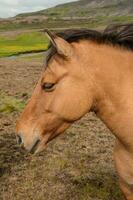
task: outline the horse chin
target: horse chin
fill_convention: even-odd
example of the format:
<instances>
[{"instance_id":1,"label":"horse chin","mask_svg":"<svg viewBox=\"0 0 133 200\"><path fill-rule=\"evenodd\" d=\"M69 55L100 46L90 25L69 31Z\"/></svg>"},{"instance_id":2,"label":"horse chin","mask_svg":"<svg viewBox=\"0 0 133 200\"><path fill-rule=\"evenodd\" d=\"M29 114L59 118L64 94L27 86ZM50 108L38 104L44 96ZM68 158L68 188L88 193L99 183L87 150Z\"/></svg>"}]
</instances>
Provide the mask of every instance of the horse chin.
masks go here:
<instances>
[{"instance_id":1,"label":"horse chin","mask_svg":"<svg viewBox=\"0 0 133 200\"><path fill-rule=\"evenodd\" d=\"M45 134L39 139L35 141L33 145L29 151L29 152L33 154L37 154L45 150L47 145L50 141L54 139L59 135L65 131L70 125L70 123L68 124L67 122L66 124L62 124L62 126L58 128L55 132L50 132Z\"/></svg>"},{"instance_id":2,"label":"horse chin","mask_svg":"<svg viewBox=\"0 0 133 200\"><path fill-rule=\"evenodd\" d=\"M32 149L32 151L30 151L30 153L37 154L45 150L47 145L47 144L50 140L49 137L50 139L50 134L46 134L43 139L36 142Z\"/></svg>"},{"instance_id":3,"label":"horse chin","mask_svg":"<svg viewBox=\"0 0 133 200\"><path fill-rule=\"evenodd\" d=\"M45 150L47 145L50 141L54 139L59 135L62 133L55 133L51 135L49 134L48 134L44 137L45 138L41 140L43 141L36 142L35 146L33 146L34 152L32 151L31 153L37 154Z\"/></svg>"},{"instance_id":4,"label":"horse chin","mask_svg":"<svg viewBox=\"0 0 133 200\"><path fill-rule=\"evenodd\" d=\"M38 147L35 149L34 154L38 154L42 152L46 149L46 144L44 145L43 146L40 142L40 146L39 144Z\"/></svg>"}]
</instances>

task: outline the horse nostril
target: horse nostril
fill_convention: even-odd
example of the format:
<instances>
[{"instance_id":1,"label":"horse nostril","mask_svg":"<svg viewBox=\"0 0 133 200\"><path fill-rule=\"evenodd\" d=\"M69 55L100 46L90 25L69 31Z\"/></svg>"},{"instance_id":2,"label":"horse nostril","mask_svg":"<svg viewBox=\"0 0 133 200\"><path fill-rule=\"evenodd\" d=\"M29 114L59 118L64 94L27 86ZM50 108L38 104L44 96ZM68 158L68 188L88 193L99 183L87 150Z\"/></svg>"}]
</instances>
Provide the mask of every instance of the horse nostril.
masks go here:
<instances>
[{"instance_id":1,"label":"horse nostril","mask_svg":"<svg viewBox=\"0 0 133 200\"><path fill-rule=\"evenodd\" d=\"M19 145L22 143L22 140L20 136L18 135L16 136L17 142Z\"/></svg>"}]
</instances>

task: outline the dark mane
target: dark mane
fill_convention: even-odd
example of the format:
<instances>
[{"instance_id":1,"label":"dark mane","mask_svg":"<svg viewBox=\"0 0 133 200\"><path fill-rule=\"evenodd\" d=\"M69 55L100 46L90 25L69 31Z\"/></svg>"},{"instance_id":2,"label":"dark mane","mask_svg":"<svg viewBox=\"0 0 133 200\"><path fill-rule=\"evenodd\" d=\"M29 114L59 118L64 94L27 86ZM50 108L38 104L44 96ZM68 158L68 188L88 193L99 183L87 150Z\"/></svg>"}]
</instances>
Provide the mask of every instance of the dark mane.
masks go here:
<instances>
[{"instance_id":1,"label":"dark mane","mask_svg":"<svg viewBox=\"0 0 133 200\"><path fill-rule=\"evenodd\" d=\"M79 42L77 41L85 39L87 40L91 40L101 44L105 44L117 46L133 51L133 24L127 24L123 25L111 25L105 28L106 29L102 31L98 31L89 29L72 29L66 30L62 32L57 32L56 35L63 38L64 39L70 43L75 42ZM47 63L50 59L56 52L56 49L53 47L51 47L51 50L49 54L47 55L46 62Z\"/></svg>"},{"instance_id":2,"label":"dark mane","mask_svg":"<svg viewBox=\"0 0 133 200\"><path fill-rule=\"evenodd\" d=\"M99 43L108 44L118 46L118 45L124 48L131 50L133 50L133 24L128 24L124 25L111 25L107 27L104 31L99 31L87 29L73 29L65 30L64 32L60 32L56 34L61 37L71 43L71 42L75 42L83 39L95 41Z\"/></svg>"}]
</instances>

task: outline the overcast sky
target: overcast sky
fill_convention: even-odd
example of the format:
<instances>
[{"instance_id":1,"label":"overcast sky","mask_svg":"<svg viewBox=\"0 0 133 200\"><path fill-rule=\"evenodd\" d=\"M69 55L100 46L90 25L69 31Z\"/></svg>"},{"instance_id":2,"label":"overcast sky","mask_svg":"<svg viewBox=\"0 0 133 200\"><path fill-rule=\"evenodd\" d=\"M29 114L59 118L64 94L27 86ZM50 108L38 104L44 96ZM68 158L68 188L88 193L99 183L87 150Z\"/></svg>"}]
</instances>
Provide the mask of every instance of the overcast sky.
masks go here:
<instances>
[{"instance_id":1,"label":"overcast sky","mask_svg":"<svg viewBox=\"0 0 133 200\"><path fill-rule=\"evenodd\" d=\"M77 0L0 0L0 17L5 18L15 16L17 14L25 12L31 12L40 10L45 9L49 7L56 6L54 5L70 2L75 1Z\"/></svg>"}]
</instances>

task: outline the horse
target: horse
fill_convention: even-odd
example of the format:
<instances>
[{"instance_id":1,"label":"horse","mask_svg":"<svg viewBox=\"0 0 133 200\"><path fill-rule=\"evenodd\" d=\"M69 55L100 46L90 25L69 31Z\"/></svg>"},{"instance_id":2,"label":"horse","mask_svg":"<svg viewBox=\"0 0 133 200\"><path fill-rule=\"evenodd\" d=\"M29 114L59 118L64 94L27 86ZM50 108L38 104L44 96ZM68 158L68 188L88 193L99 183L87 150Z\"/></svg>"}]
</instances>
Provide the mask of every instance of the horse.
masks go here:
<instances>
[{"instance_id":1,"label":"horse","mask_svg":"<svg viewBox=\"0 0 133 200\"><path fill-rule=\"evenodd\" d=\"M50 40L50 44L41 75L30 99L16 124L16 133L18 141L24 148L33 153L38 153L42 151L46 148L47 143L57 136L62 133L74 122L78 120L88 112L93 111L100 118L116 137L116 142L114 150L114 156L115 164L119 179L120 187L126 200L133 200L133 24L127 24L123 25L110 25L102 31L98 31L89 29L72 29L61 32L54 33L45 29L45 33Z\"/></svg>"}]
</instances>

